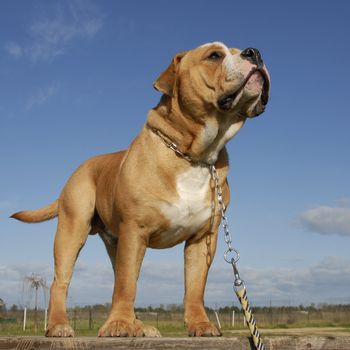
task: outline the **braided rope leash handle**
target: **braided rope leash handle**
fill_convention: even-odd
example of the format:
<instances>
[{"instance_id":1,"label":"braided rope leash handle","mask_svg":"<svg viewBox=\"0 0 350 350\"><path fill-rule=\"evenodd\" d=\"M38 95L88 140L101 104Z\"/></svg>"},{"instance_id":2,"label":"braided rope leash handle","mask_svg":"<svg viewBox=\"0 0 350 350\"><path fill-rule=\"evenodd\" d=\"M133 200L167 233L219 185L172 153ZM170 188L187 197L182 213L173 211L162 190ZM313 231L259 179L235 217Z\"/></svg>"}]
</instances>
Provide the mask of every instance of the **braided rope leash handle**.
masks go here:
<instances>
[{"instance_id":1,"label":"braided rope leash handle","mask_svg":"<svg viewBox=\"0 0 350 350\"><path fill-rule=\"evenodd\" d=\"M257 327L256 322L251 309L247 296L247 292L245 287L244 284L242 288L236 288L235 286L235 292L241 304L242 308L248 327L250 330L254 344L257 350L265 350L265 346L262 341L262 339Z\"/></svg>"}]
</instances>

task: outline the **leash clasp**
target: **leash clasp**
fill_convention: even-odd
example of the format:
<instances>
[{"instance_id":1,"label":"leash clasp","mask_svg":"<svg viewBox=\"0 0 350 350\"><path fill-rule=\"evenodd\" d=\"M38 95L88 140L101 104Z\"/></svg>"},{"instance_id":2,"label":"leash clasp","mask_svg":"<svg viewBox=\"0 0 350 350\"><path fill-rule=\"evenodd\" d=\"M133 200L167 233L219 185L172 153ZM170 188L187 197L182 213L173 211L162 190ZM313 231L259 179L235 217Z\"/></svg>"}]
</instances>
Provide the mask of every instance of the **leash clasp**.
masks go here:
<instances>
[{"instance_id":1,"label":"leash clasp","mask_svg":"<svg viewBox=\"0 0 350 350\"><path fill-rule=\"evenodd\" d=\"M243 288L245 288L244 282L240 277L239 272L237 268L236 263L233 259L231 262L231 264L233 269L234 277L234 282L233 286L236 292L240 289Z\"/></svg>"}]
</instances>

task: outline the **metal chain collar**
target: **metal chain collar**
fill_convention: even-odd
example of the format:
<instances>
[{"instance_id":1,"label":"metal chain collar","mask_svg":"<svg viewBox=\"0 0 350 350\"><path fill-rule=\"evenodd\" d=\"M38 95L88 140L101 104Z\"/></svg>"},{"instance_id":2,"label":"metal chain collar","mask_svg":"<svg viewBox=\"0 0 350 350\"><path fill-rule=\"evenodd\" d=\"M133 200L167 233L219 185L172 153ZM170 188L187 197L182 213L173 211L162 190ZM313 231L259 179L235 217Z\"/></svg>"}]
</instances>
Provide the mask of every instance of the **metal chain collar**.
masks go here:
<instances>
[{"instance_id":1,"label":"metal chain collar","mask_svg":"<svg viewBox=\"0 0 350 350\"><path fill-rule=\"evenodd\" d=\"M148 123L145 125L154 133L161 138L161 139L165 145L173 151L174 151L176 155L192 164L204 165L208 167L209 167L209 164L202 162L194 160L191 156L182 152L175 143L158 129L152 126Z\"/></svg>"}]
</instances>

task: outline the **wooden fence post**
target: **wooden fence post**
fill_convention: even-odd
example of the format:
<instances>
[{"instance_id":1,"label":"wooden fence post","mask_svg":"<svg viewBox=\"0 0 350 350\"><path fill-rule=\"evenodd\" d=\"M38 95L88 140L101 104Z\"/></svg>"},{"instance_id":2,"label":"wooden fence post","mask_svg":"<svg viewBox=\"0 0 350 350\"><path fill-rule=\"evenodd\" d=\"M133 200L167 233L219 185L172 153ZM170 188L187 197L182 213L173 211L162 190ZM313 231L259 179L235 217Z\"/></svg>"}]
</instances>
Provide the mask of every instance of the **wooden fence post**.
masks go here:
<instances>
[{"instance_id":1,"label":"wooden fence post","mask_svg":"<svg viewBox=\"0 0 350 350\"><path fill-rule=\"evenodd\" d=\"M89 306L89 328L90 330L93 329L93 325L92 314L92 308L93 307Z\"/></svg>"},{"instance_id":2,"label":"wooden fence post","mask_svg":"<svg viewBox=\"0 0 350 350\"><path fill-rule=\"evenodd\" d=\"M26 329L26 325L27 313L27 309L25 306L24 310L23 319L23 331L27 330Z\"/></svg>"},{"instance_id":3,"label":"wooden fence post","mask_svg":"<svg viewBox=\"0 0 350 350\"><path fill-rule=\"evenodd\" d=\"M219 329L221 329L221 325L217 311L214 311L215 313L216 318Z\"/></svg>"}]
</instances>

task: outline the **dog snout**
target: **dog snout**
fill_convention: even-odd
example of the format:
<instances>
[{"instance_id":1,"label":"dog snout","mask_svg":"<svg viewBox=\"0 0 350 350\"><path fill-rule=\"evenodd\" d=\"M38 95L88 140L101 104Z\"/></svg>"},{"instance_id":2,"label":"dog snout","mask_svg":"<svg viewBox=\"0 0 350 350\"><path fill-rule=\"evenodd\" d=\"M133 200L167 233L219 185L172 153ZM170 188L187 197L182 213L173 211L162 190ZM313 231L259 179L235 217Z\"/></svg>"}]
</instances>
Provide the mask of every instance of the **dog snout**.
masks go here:
<instances>
[{"instance_id":1,"label":"dog snout","mask_svg":"<svg viewBox=\"0 0 350 350\"><path fill-rule=\"evenodd\" d=\"M258 67L262 67L263 63L263 61L260 53L258 49L254 48L245 48L240 54L242 58L247 60L251 62L253 64L257 65Z\"/></svg>"}]
</instances>

